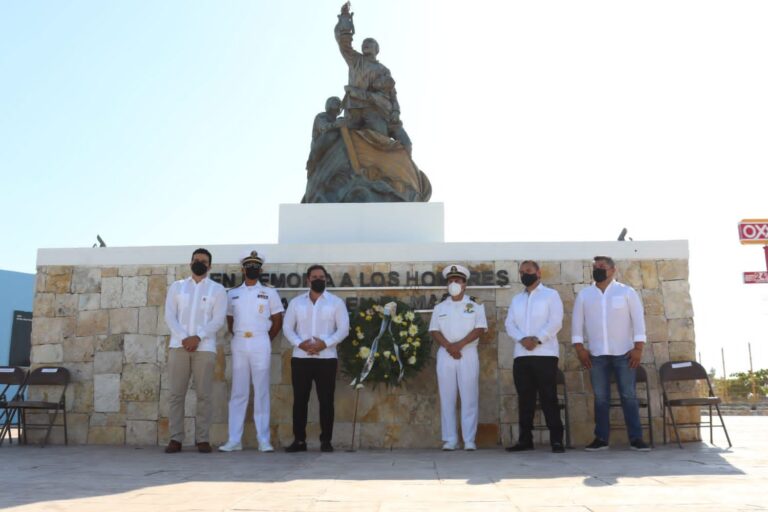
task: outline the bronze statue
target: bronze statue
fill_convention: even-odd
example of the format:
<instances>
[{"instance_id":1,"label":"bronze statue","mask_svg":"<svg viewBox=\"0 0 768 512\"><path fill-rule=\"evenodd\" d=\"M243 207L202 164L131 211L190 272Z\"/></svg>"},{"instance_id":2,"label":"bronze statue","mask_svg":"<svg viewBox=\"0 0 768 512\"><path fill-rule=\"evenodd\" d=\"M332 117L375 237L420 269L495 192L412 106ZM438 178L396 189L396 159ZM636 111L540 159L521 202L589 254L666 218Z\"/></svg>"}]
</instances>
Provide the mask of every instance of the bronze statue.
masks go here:
<instances>
[{"instance_id":1,"label":"bronze statue","mask_svg":"<svg viewBox=\"0 0 768 512\"><path fill-rule=\"evenodd\" d=\"M344 117L337 120L338 108L331 97L326 104L326 112L317 115L313 127L313 141L307 165L308 179L306 192L302 202L401 202L428 201L431 195L431 186L425 174L419 170L411 158L412 143L400 119L400 109L394 80L389 69L378 61L379 43L373 38L364 38L361 53L352 48L352 41L355 30L349 1L342 6L334 32L339 49L349 68L348 83L344 88L345 96L340 103L344 110Z\"/></svg>"}]
</instances>

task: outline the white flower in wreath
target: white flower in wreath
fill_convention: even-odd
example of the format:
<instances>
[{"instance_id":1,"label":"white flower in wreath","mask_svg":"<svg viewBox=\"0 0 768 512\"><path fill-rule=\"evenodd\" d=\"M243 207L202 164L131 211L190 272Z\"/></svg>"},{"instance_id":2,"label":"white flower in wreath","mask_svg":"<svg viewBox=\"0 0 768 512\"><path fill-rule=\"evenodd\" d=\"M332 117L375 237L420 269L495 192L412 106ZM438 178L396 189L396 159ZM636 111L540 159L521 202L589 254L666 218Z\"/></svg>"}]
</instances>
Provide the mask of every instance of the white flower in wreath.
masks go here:
<instances>
[{"instance_id":1,"label":"white flower in wreath","mask_svg":"<svg viewBox=\"0 0 768 512\"><path fill-rule=\"evenodd\" d=\"M393 317L393 322L398 325L403 323L403 318L401 315L397 315Z\"/></svg>"},{"instance_id":2,"label":"white flower in wreath","mask_svg":"<svg viewBox=\"0 0 768 512\"><path fill-rule=\"evenodd\" d=\"M413 342L413 346L417 348L420 347L420 342L418 340Z\"/></svg>"},{"instance_id":3,"label":"white flower in wreath","mask_svg":"<svg viewBox=\"0 0 768 512\"><path fill-rule=\"evenodd\" d=\"M410 349L410 345L408 343L404 343L400 345L401 350L406 351L407 351Z\"/></svg>"},{"instance_id":4,"label":"white flower in wreath","mask_svg":"<svg viewBox=\"0 0 768 512\"><path fill-rule=\"evenodd\" d=\"M364 333L360 331L358 331L356 336L359 340L363 340L365 337Z\"/></svg>"},{"instance_id":5,"label":"white flower in wreath","mask_svg":"<svg viewBox=\"0 0 768 512\"><path fill-rule=\"evenodd\" d=\"M369 356L371 351L369 347L364 346L360 348L358 353L360 357L364 359L368 357Z\"/></svg>"},{"instance_id":6,"label":"white flower in wreath","mask_svg":"<svg viewBox=\"0 0 768 512\"><path fill-rule=\"evenodd\" d=\"M408 330L408 333L412 336L416 336L414 335L418 334L418 328L415 324L411 324L411 325Z\"/></svg>"},{"instance_id":7,"label":"white flower in wreath","mask_svg":"<svg viewBox=\"0 0 768 512\"><path fill-rule=\"evenodd\" d=\"M399 336L405 338L403 337L407 337L407 331L400 331Z\"/></svg>"},{"instance_id":8,"label":"white flower in wreath","mask_svg":"<svg viewBox=\"0 0 768 512\"><path fill-rule=\"evenodd\" d=\"M409 311L404 314L406 320L412 322L415 318L415 314L411 311Z\"/></svg>"},{"instance_id":9,"label":"white flower in wreath","mask_svg":"<svg viewBox=\"0 0 768 512\"><path fill-rule=\"evenodd\" d=\"M386 358L389 358L391 354L391 351L387 350L388 351L384 351L383 354Z\"/></svg>"},{"instance_id":10,"label":"white flower in wreath","mask_svg":"<svg viewBox=\"0 0 768 512\"><path fill-rule=\"evenodd\" d=\"M415 365L417 360L415 356L410 356L407 361L409 365Z\"/></svg>"}]
</instances>

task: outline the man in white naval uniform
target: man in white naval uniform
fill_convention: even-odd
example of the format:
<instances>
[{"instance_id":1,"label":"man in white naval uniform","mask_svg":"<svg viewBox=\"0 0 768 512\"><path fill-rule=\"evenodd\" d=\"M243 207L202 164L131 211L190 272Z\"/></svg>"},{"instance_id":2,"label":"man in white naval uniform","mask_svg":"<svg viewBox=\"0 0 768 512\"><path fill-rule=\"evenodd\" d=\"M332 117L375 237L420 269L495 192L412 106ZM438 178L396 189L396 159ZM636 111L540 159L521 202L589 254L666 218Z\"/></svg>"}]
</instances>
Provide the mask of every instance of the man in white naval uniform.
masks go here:
<instances>
[{"instance_id":1,"label":"man in white naval uniform","mask_svg":"<svg viewBox=\"0 0 768 512\"><path fill-rule=\"evenodd\" d=\"M228 291L227 321L229 330L233 335L231 344L232 354L232 385L229 406L229 437L227 443L219 447L220 451L228 452L242 450L242 438L246 411L252 382L254 390L254 402L253 411L259 451L272 452L273 448L270 442L270 397L269 392L270 378L271 342L281 330L284 309L277 291L260 283L259 278L265 256L254 250L247 253L241 260L244 280L242 285Z\"/></svg>"},{"instance_id":2,"label":"man in white naval uniform","mask_svg":"<svg viewBox=\"0 0 768 512\"><path fill-rule=\"evenodd\" d=\"M457 393L461 401L461 424L464 449L471 451L476 449L475 438L478 424L479 394L479 361L477 347L479 336L487 330L487 322L484 307L465 294L467 281L470 276L469 270L463 266L455 264L446 267L442 273L448 284L449 297L435 306L429 328L432 338L441 346L438 350L436 367L441 408L441 419L443 450L451 451L456 449L458 442L456 411Z\"/></svg>"}]
</instances>

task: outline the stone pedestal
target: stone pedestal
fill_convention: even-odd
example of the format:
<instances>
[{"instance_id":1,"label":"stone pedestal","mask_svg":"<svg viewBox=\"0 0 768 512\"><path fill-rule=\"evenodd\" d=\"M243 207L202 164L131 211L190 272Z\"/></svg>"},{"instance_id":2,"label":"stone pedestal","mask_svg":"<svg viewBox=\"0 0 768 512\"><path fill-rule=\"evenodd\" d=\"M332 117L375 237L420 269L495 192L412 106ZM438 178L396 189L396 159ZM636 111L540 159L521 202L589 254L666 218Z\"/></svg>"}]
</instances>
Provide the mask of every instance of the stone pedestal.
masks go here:
<instances>
[{"instance_id":1,"label":"stone pedestal","mask_svg":"<svg viewBox=\"0 0 768 512\"><path fill-rule=\"evenodd\" d=\"M348 243L344 228L328 227L324 231L308 230L297 212L312 210L310 226L317 227L352 206L341 217L359 225L388 215L376 205L302 205L302 210L284 206L285 218L281 218L281 243L208 247L215 257L211 277L231 287L240 283L239 255L247 249L262 249L270 256L263 276L287 300L303 292L305 268L312 263L325 264L337 287L331 290L352 304L364 297L395 296L421 310L444 292L436 277L447 262L462 262L474 272L468 290L484 303L490 329L480 340L480 421L478 445L488 447L510 443L517 423L517 403L512 374L512 342L502 328L512 296L523 289L518 278L518 264L526 258L541 262L544 283L560 292L565 308L560 364L568 384L573 443L583 445L591 440L593 403L588 375L582 371L570 344L572 307L576 293L591 282L591 258L597 254L613 255L619 265L619 279L637 289L643 298L649 338L643 361L650 376L657 439L661 432L657 367L669 360L695 358L693 315L688 288L688 250L686 241L640 242L460 243L444 243L426 234L442 233L441 205L410 204L386 207L415 208L427 218L410 222L423 237L382 243ZM57 364L70 368L75 376L67 403L77 421L71 423L71 439L85 443L165 444L168 439L168 381L165 373L169 332L164 320L164 300L168 285L191 274L188 263L195 246L165 247L70 249L40 249L39 254L32 338L32 365ZM399 388L364 389L360 397L357 445L364 448L438 447L440 443L439 405L434 364ZM272 381L272 416L273 442L277 447L292 441L291 412L290 344L280 335L273 344ZM213 443L225 442L231 366L229 337L222 331L219 336L214 389L214 424L211 430ZM337 388L335 444L341 449L349 446L355 397L346 377L339 376ZM194 391L188 398L188 442L194 441ZM317 441L317 411L314 399L310 408L309 441ZM245 445L254 446L253 424L246 425ZM403 213L393 223L403 226ZM388 223L377 224L383 232ZM51 304L69 304L55 309Z\"/></svg>"}]
</instances>

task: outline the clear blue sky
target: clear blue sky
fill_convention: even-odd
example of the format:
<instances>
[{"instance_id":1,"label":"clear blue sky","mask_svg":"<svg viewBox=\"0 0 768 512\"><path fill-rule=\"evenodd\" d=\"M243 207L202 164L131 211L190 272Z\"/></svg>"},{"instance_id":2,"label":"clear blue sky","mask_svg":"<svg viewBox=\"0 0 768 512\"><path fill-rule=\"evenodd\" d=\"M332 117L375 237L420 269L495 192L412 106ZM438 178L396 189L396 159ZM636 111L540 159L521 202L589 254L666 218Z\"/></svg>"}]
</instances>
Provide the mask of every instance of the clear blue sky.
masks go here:
<instances>
[{"instance_id":1,"label":"clear blue sky","mask_svg":"<svg viewBox=\"0 0 768 512\"><path fill-rule=\"evenodd\" d=\"M736 223L744 217L768 217L765 198L768 130L767 2L691 1L480 2L355 1L356 45L367 35L379 39L382 60L397 80L403 120L414 142L414 159L432 180L435 200L446 204L446 236L448 241L609 240L626 225L634 239L690 239L691 278L698 342L707 366L718 366L720 347L728 349L729 369L746 368L746 341L752 341L758 366L768 366L768 285L741 285L741 271L765 269L761 249L738 245ZM302 195L312 119L329 95L341 95L347 72L332 35L340 1L48 1L0 2L0 162L3 228L1 269L33 272L37 247L89 247L99 232L111 246L277 242L277 204L298 202Z\"/></svg>"}]
</instances>

